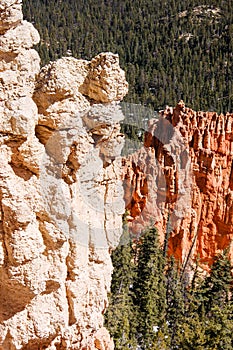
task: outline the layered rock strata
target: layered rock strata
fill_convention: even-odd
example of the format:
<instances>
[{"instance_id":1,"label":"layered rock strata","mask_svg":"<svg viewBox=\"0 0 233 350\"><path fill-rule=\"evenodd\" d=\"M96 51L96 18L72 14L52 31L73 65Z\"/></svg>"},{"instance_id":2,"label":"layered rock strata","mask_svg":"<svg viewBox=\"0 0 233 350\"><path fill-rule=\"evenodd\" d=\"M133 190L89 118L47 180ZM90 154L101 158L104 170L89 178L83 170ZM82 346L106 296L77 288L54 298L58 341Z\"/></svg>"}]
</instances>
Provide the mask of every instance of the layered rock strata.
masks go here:
<instances>
[{"instance_id":1,"label":"layered rock strata","mask_svg":"<svg viewBox=\"0 0 233 350\"><path fill-rule=\"evenodd\" d=\"M103 326L103 314L107 306L107 293L110 287L112 266L109 252L117 245L121 232L121 216L124 210L120 152L123 145L123 137L120 131L119 121L123 118L118 102L128 92L124 72L120 69L118 56L110 53L100 54L91 61L77 60L71 57L58 60L40 70L38 53L31 47L39 42L39 35L31 24L22 20L21 0L2 0L0 7L0 202L0 350L26 349L112 349L113 345L108 333Z\"/></svg>"},{"instance_id":2,"label":"layered rock strata","mask_svg":"<svg viewBox=\"0 0 233 350\"><path fill-rule=\"evenodd\" d=\"M158 229L162 243L167 245L168 253L173 255L182 262L184 266L198 257L203 266L211 264L215 255L221 252L226 248L230 248L230 255L233 262L233 247L231 243L233 236L233 114L219 115L213 112L196 112L186 107L182 101L174 108L168 107L160 113L159 118L150 121L145 136L144 147L125 160L125 198L129 224L134 235L139 235L149 225L155 225Z\"/></svg>"}]
</instances>

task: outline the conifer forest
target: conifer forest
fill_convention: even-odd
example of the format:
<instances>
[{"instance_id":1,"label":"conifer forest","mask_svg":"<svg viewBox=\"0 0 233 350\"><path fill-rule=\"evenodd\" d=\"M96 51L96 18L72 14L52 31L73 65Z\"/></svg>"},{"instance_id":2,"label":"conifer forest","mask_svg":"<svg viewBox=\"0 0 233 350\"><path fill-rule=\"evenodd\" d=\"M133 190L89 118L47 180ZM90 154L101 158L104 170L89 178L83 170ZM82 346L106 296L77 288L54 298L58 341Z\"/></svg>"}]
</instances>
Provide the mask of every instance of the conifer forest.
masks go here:
<instances>
[{"instance_id":1,"label":"conifer forest","mask_svg":"<svg viewBox=\"0 0 233 350\"><path fill-rule=\"evenodd\" d=\"M178 1L170 0L166 1L150 0L77 0L24 0L24 14L26 19L33 23L40 33L42 39L38 47L43 64L60 57L71 54L78 58L89 59L101 52L108 51L119 54L121 66L125 70L130 89L126 101L150 105L156 110L162 109L167 105L175 105L182 98L186 105L195 110L212 110L218 112L232 111L233 105L233 0L198 0Z\"/></svg>"}]
</instances>

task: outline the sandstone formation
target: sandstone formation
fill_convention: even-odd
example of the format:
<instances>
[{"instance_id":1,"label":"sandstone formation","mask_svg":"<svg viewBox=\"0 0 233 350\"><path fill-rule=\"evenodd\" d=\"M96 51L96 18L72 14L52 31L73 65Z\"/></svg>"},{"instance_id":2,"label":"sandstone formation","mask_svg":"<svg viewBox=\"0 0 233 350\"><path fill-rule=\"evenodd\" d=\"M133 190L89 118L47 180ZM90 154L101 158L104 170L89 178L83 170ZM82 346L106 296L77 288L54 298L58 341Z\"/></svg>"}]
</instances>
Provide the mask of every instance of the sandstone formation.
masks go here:
<instances>
[{"instance_id":1,"label":"sandstone formation","mask_svg":"<svg viewBox=\"0 0 233 350\"><path fill-rule=\"evenodd\" d=\"M123 137L120 131L119 121L123 118L118 103L128 91L124 73L120 68L118 56L110 53L100 54L89 62L68 57L49 64L40 70L38 53L31 47L39 42L39 35L32 25L22 19L21 0L2 0L0 6L0 182L0 350L73 349L112 349L113 345L108 333L103 326L103 314L107 306L107 293L110 287L112 267L110 253L118 243L122 228L121 216L124 210L120 152L123 145Z\"/></svg>"},{"instance_id":2,"label":"sandstone formation","mask_svg":"<svg viewBox=\"0 0 233 350\"><path fill-rule=\"evenodd\" d=\"M231 242L233 238L233 114L219 115L213 112L196 112L186 107L182 101L174 108L168 107L160 113L160 117L149 122L148 129L145 133L144 147L130 156L124 161L125 173L125 198L128 214L129 224L134 235L139 235L146 226L152 224L158 227L161 242L168 245L168 254L172 254L186 266L191 261L199 257L203 267L212 263L213 257L224 249L230 247L230 255L233 262L233 246Z\"/></svg>"}]
</instances>

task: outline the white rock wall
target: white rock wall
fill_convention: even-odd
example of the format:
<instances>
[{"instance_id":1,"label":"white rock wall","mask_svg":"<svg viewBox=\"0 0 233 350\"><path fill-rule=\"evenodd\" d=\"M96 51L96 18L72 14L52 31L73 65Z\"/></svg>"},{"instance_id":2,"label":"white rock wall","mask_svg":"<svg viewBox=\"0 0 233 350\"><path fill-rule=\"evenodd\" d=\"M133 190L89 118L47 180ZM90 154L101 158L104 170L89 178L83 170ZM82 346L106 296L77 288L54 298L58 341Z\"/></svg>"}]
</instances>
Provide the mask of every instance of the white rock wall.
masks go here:
<instances>
[{"instance_id":1,"label":"white rock wall","mask_svg":"<svg viewBox=\"0 0 233 350\"><path fill-rule=\"evenodd\" d=\"M58 60L40 70L38 53L31 47L39 42L39 35L31 24L22 20L21 0L2 0L0 6L0 346L0 350L67 349L112 349L113 345L108 333L103 327L103 314L107 306L107 293L110 287L112 267L110 252L118 243L121 232L121 219L124 209L120 154L124 140L120 132L119 122L123 117L118 104L127 92L128 88L124 73L120 68L118 56L110 53L100 54L91 61L78 60L71 57Z\"/></svg>"}]
</instances>

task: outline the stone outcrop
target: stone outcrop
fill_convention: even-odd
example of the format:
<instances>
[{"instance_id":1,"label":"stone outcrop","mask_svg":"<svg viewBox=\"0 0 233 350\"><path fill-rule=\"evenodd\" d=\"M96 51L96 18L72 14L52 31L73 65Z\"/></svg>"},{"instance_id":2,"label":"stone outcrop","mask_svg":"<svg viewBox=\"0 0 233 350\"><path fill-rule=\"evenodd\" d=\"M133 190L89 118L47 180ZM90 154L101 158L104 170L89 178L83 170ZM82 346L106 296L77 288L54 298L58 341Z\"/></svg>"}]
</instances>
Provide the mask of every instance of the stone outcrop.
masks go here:
<instances>
[{"instance_id":1,"label":"stone outcrop","mask_svg":"<svg viewBox=\"0 0 233 350\"><path fill-rule=\"evenodd\" d=\"M124 73L120 68L118 56L110 53L102 53L89 62L68 57L49 64L40 70L38 53L31 47L39 42L39 35L32 25L22 19L21 0L2 0L0 6L0 190L0 350L21 349L25 350L42 349L112 349L113 343L103 325L103 314L107 306L107 293L110 287L112 267L110 253L118 243L122 228L121 216L124 210L120 152L123 145L123 137L120 131L119 121L123 118L118 103L128 91Z\"/></svg>"},{"instance_id":2,"label":"stone outcrop","mask_svg":"<svg viewBox=\"0 0 233 350\"><path fill-rule=\"evenodd\" d=\"M125 173L125 200L128 213L129 226L134 235L140 235L144 228L151 224L155 225L158 229L162 243L167 243L168 253L172 254L185 265L199 257L203 267L212 263L213 257L224 249L230 247L230 255L233 262L233 247L231 243L233 236L233 114L219 115L213 112L196 112L186 107L182 101L174 108L168 107L160 113L160 117L149 121L148 129L145 133L144 146L124 161Z\"/></svg>"}]
</instances>

